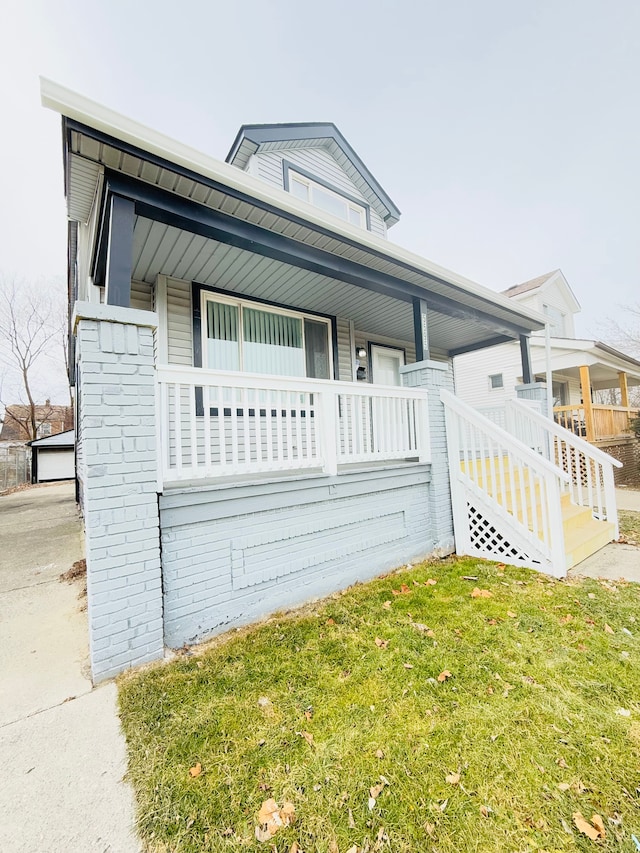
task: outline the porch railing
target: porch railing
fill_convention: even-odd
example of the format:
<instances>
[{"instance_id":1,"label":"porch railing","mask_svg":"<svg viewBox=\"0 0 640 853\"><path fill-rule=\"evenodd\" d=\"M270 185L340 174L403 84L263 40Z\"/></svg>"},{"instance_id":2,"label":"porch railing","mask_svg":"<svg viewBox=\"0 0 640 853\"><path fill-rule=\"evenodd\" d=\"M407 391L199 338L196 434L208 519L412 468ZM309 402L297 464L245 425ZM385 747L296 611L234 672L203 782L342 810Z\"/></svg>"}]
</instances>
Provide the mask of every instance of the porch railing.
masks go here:
<instances>
[{"instance_id":1,"label":"porch railing","mask_svg":"<svg viewBox=\"0 0 640 853\"><path fill-rule=\"evenodd\" d=\"M635 408L619 406L592 404L588 412L583 404L578 405L561 406L553 407L554 418L559 425L590 442L626 437L630 435L629 420L638 416L639 410Z\"/></svg>"},{"instance_id":2,"label":"porch railing","mask_svg":"<svg viewBox=\"0 0 640 853\"><path fill-rule=\"evenodd\" d=\"M160 475L163 482L188 481L237 475L312 469L335 475L339 465L409 459L428 461L430 457L428 425L427 392L423 389L399 388L367 384L251 374L162 365L158 370Z\"/></svg>"},{"instance_id":3,"label":"porch railing","mask_svg":"<svg viewBox=\"0 0 640 853\"><path fill-rule=\"evenodd\" d=\"M613 467L622 467L622 463L595 447L573 432L517 401L509 400L507 404L507 416L510 430L519 435L527 434L533 437L533 444L529 445L568 475L562 489L569 492L573 503L590 508L595 519L610 521L616 525L616 539L618 521L617 516Z\"/></svg>"}]
</instances>

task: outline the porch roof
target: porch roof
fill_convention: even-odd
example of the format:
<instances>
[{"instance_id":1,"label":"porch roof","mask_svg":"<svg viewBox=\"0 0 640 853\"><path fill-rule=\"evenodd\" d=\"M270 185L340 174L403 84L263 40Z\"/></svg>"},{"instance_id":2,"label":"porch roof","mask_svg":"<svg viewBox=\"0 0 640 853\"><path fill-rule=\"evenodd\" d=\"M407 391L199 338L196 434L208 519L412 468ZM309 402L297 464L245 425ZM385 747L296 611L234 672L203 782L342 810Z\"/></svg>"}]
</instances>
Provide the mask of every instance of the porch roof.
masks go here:
<instances>
[{"instance_id":1,"label":"porch roof","mask_svg":"<svg viewBox=\"0 0 640 853\"><path fill-rule=\"evenodd\" d=\"M292 291L298 295L304 279L311 291L324 288L336 298L329 313L336 313L338 300L356 302L368 305L368 315L405 328L401 337L407 337L411 315L400 303L423 299L429 310L429 333L434 346L449 354L494 344L544 327L544 316L377 236L331 216L235 168L166 137L50 81L41 80L42 103L63 115L65 182L69 219L87 223L96 204L100 204L104 186L135 200L134 275L150 282L159 273L203 281L196 273L216 251L228 254L230 262L253 263L255 276L284 272L273 263L285 265ZM157 226L173 239L162 239L162 249L154 255L153 246L159 235ZM392 310L403 315L402 321L392 319ZM155 259L142 270L148 257ZM369 291L365 300L361 287Z\"/></svg>"},{"instance_id":2,"label":"porch roof","mask_svg":"<svg viewBox=\"0 0 640 853\"><path fill-rule=\"evenodd\" d=\"M580 366L588 366L592 386L596 391L619 387L619 373L626 372L628 385L640 385L640 361L602 342L583 339L551 338L551 363L553 372L572 378L580 379ZM532 348L532 365L535 373L541 373L545 370L544 339L533 336L531 340Z\"/></svg>"}]
</instances>

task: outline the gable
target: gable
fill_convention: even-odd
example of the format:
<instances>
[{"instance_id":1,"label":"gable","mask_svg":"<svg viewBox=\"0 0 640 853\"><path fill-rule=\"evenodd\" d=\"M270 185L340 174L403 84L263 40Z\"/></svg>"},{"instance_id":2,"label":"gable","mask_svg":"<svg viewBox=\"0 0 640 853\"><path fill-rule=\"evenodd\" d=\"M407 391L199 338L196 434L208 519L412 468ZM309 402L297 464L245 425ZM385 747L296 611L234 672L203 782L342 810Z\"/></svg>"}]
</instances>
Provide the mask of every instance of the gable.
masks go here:
<instances>
[{"instance_id":1,"label":"gable","mask_svg":"<svg viewBox=\"0 0 640 853\"><path fill-rule=\"evenodd\" d=\"M302 123L267 125L243 125L240 130L226 159L228 163L261 177L260 161L271 161L272 172L266 163L262 164L265 179L285 190L284 180L273 171L274 165L285 160L300 163L305 160L308 166L318 168L317 178L327 180L331 187L339 191L346 191L367 203L385 229L399 220L400 212L393 202L333 123L308 124Z\"/></svg>"}]
</instances>

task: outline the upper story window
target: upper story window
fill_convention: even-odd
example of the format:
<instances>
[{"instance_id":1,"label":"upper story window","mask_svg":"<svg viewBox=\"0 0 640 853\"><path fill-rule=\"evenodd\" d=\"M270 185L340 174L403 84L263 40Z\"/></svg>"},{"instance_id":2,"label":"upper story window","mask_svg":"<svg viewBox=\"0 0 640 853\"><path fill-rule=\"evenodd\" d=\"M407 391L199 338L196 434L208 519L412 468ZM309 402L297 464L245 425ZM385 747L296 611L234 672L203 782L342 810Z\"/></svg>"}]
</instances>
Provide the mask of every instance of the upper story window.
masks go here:
<instances>
[{"instance_id":1,"label":"upper story window","mask_svg":"<svg viewBox=\"0 0 640 853\"><path fill-rule=\"evenodd\" d=\"M566 334L566 315L554 306L543 304L543 311L549 320L551 336L562 337Z\"/></svg>"},{"instance_id":2,"label":"upper story window","mask_svg":"<svg viewBox=\"0 0 640 853\"><path fill-rule=\"evenodd\" d=\"M39 424L37 428L37 438L41 438L50 436L52 432L52 428L51 423L45 422Z\"/></svg>"},{"instance_id":3,"label":"upper story window","mask_svg":"<svg viewBox=\"0 0 640 853\"><path fill-rule=\"evenodd\" d=\"M289 191L294 196L310 203L316 207L342 219L354 225L370 231L370 215L369 206L341 192L286 161L283 161L285 189Z\"/></svg>"},{"instance_id":4,"label":"upper story window","mask_svg":"<svg viewBox=\"0 0 640 853\"><path fill-rule=\"evenodd\" d=\"M332 354L330 321L319 317L203 292L203 341L206 366L212 369L240 371L263 374L328 379L332 377Z\"/></svg>"}]
</instances>

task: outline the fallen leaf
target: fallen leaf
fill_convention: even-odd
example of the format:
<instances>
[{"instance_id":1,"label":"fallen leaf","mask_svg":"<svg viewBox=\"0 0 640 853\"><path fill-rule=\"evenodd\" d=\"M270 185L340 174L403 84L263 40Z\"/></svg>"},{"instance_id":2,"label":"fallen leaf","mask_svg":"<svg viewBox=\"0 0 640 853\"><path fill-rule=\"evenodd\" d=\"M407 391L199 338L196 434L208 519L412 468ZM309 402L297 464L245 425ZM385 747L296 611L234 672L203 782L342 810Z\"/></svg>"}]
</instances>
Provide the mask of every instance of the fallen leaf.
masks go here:
<instances>
[{"instance_id":1,"label":"fallen leaf","mask_svg":"<svg viewBox=\"0 0 640 853\"><path fill-rule=\"evenodd\" d=\"M627 709L623 708L618 708L615 712L616 715L624 717L630 717L631 715L631 711Z\"/></svg>"},{"instance_id":2,"label":"fallen leaf","mask_svg":"<svg viewBox=\"0 0 640 853\"><path fill-rule=\"evenodd\" d=\"M433 836L434 830L435 830L435 826L429 822L425 822L424 828L426 832L429 836Z\"/></svg>"},{"instance_id":3,"label":"fallen leaf","mask_svg":"<svg viewBox=\"0 0 640 853\"><path fill-rule=\"evenodd\" d=\"M271 820L274 815L278 813L279 809L278 805L274 799L271 798L262 802L258 815L258 820L260 824L266 824Z\"/></svg>"},{"instance_id":4,"label":"fallen leaf","mask_svg":"<svg viewBox=\"0 0 640 853\"><path fill-rule=\"evenodd\" d=\"M594 826L600 833L600 837L604 839L606 837L606 833L603 821L601 816L594 813L591 818L591 822Z\"/></svg>"},{"instance_id":5,"label":"fallen leaf","mask_svg":"<svg viewBox=\"0 0 640 853\"><path fill-rule=\"evenodd\" d=\"M429 630L428 626L422 623L411 622L411 627L412 627L417 630L424 633L428 632Z\"/></svg>"},{"instance_id":6,"label":"fallen leaf","mask_svg":"<svg viewBox=\"0 0 640 853\"><path fill-rule=\"evenodd\" d=\"M389 641L376 637L374 641L377 647L382 649L386 649Z\"/></svg>"},{"instance_id":7,"label":"fallen leaf","mask_svg":"<svg viewBox=\"0 0 640 853\"><path fill-rule=\"evenodd\" d=\"M347 853L359 853L359 849L357 845L353 844L346 852Z\"/></svg>"},{"instance_id":8,"label":"fallen leaf","mask_svg":"<svg viewBox=\"0 0 640 853\"><path fill-rule=\"evenodd\" d=\"M492 626L494 626L498 624L497 620L494 618L488 620L488 624Z\"/></svg>"},{"instance_id":9,"label":"fallen leaf","mask_svg":"<svg viewBox=\"0 0 640 853\"><path fill-rule=\"evenodd\" d=\"M202 767L200 762L199 761L196 765L190 768L189 773L192 778L195 778L202 774Z\"/></svg>"},{"instance_id":10,"label":"fallen leaf","mask_svg":"<svg viewBox=\"0 0 640 853\"><path fill-rule=\"evenodd\" d=\"M384 753L382 749L378 749L377 751L376 749L375 756L379 759L383 759L384 757Z\"/></svg>"},{"instance_id":11,"label":"fallen leaf","mask_svg":"<svg viewBox=\"0 0 640 853\"><path fill-rule=\"evenodd\" d=\"M573 616L570 614L566 614L565 616L560 619L560 624L567 624L572 621L573 621Z\"/></svg>"},{"instance_id":12,"label":"fallen leaf","mask_svg":"<svg viewBox=\"0 0 640 853\"><path fill-rule=\"evenodd\" d=\"M481 589L477 588L479 587L475 587L470 594L472 598L489 598L494 596L489 590Z\"/></svg>"},{"instance_id":13,"label":"fallen leaf","mask_svg":"<svg viewBox=\"0 0 640 853\"><path fill-rule=\"evenodd\" d=\"M478 580L478 576L462 576L462 579L470 581L476 581Z\"/></svg>"},{"instance_id":14,"label":"fallen leaf","mask_svg":"<svg viewBox=\"0 0 640 853\"><path fill-rule=\"evenodd\" d=\"M407 594L411 593L411 589L405 584L402 584L399 590L392 589L392 594L396 595Z\"/></svg>"},{"instance_id":15,"label":"fallen leaf","mask_svg":"<svg viewBox=\"0 0 640 853\"><path fill-rule=\"evenodd\" d=\"M309 721L312 719L313 713L312 711L308 709L309 710L305 710L304 714L305 718Z\"/></svg>"},{"instance_id":16,"label":"fallen leaf","mask_svg":"<svg viewBox=\"0 0 640 853\"><path fill-rule=\"evenodd\" d=\"M451 773L446 776L445 780L448 784L455 785L459 783L461 777L459 773Z\"/></svg>"},{"instance_id":17,"label":"fallen leaf","mask_svg":"<svg viewBox=\"0 0 640 853\"><path fill-rule=\"evenodd\" d=\"M301 853L301 849L296 841L294 841L291 846L289 852L290 853Z\"/></svg>"},{"instance_id":18,"label":"fallen leaf","mask_svg":"<svg viewBox=\"0 0 640 853\"><path fill-rule=\"evenodd\" d=\"M302 736L306 741L309 745L313 745L314 741L314 739L313 734L310 733L306 731L302 731L301 734Z\"/></svg>"},{"instance_id":19,"label":"fallen leaf","mask_svg":"<svg viewBox=\"0 0 640 853\"><path fill-rule=\"evenodd\" d=\"M445 681L449 678L452 677L452 673L448 670L444 670L438 675L437 680L441 683Z\"/></svg>"},{"instance_id":20,"label":"fallen leaf","mask_svg":"<svg viewBox=\"0 0 640 853\"><path fill-rule=\"evenodd\" d=\"M556 759L556 764L563 769L568 769L568 766L564 758L560 757L560 758Z\"/></svg>"},{"instance_id":21,"label":"fallen leaf","mask_svg":"<svg viewBox=\"0 0 640 853\"><path fill-rule=\"evenodd\" d=\"M604 631L609 634L614 634L614 631L606 622L604 626Z\"/></svg>"},{"instance_id":22,"label":"fallen leaf","mask_svg":"<svg viewBox=\"0 0 640 853\"><path fill-rule=\"evenodd\" d=\"M481 815L486 818L488 818L491 810L485 805L481 805L479 810Z\"/></svg>"},{"instance_id":23,"label":"fallen leaf","mask_svg":"<svg viewBox=\"0 0 640 853\"><path fill-rule=\"evenodd\" d=\"M425 582L425 586L432 586L437 584L437 580L430 578Z\"/></svg>"},{"instance_id":24,"label":"fallen leaf","mask_svg":"<svg viewBox=\"0 0 640 853\"><path fill-rule=\"evenodd\" d=\"M446 810L448 803L448 798L441 803L439 807L440 811L444 813L445 809Z\"/></svg>"},{"instance_id":25,"label":"fallen leaf","mask_svg":"<svg viewBox=\"0 0 640 853\"><path fill-rule=\"evenodd\" d=\"M384 782L370 788L370 795L374 800L378 798L384 788Z\"/></svg>"},{"instance_id":26,"label":"fallen leaf","mask_svg":"<svg viewBox=\"0 0 640 853\"><path fill-rule=\"evenodd\" d=\"M605 835L601 835L600 829L595 827L584 818L580 812L575 812L572 816L575 825L579 831L587 836L592 840L596 840ZM595 818L600 816L594 815Z\"/></svg>"},{"instance_id":27,"label":"fallen leaf","mask_svg":"<svg viewBox=\"0 0 640 853\"><path fill-rule=\"evenodd\" d=\"M295 807L293 803L289 802L285 802L279 814L284 826L288 826L294 821L295 817Z\"/></svg>"},{"instance_id":28,"label":"fallen leaf","mask_svg":"<svg viewBox=\"0 0 640 853\"><path fill-rule=\"evenodd\" d=\"M337 842L333 839L332 839L329 844L329 853L339 853L339 848Z\"/></svg>"},{"instance_id":29,"label":"fallen leaf","mask_svg":"<svg viewBox=\"0 0 640 853\"><path fill-rule=\"evenodd\" d=\"M391 602L392 601L388 600L383 603L383 608L389 610L391 607Z\"/></svg>"},{"instance_id":30,"label":"fallen leaf","mask_svg":"<svg viewBox=\"0 0 640 853\"><path fill-rule=\"evenodd\" d=\"M496 567L498 569L503 570L506 568L506 564L502 563L498 563Z\"/></svg>"},{"instance_id":31,"label":"fallen leaf","mask_svg":"<svg viewBox=\"0 0 640 853\"><path fill-rule=\"evenodd\" d=\"M593 593L588 593L588 597L589 599L594 600L596 597L597 596Z\"/></svg>"},{"instance_id":32,"label":"fallen leaf","mask_svg":"<svg viewBox=\"0 0 640 853\"><path fill-rule=\"evenodd\" d=\"M355 820L354 820L352 811L349 807L348 814L348 824L351 829L355 828Z\"/></svg>"},{"instance_id":33,"label":"fallen leaf","mask_svg":"<svg viewBox=\"0 0 640 853\"><path fill-rule=\"evenodd\" d=\"M330 626L335 625L335 620L332 618L330 618L326 620L326 624Z\"/></svg>"},{"instance_id":34,"label":"fallen leaf","mask_svg":"<svg viewBox=\"0 0 640 853\"><path fill-rule=\"evenodd\" d=\"M561 782L557 786L560 791L566 791L570 789L570 785L569 783Z\"/></svg>"},{"instance_id":35,"label":"fallen leaf","mask_svg":"<svg viewBox=\"0 0 640 853\"><path fill-rule=\"evenodd\" d=\"M426 633L426 637L427 636L431 638L435 638L435 633L433 630L429 629Z\"/></svg>"},{"instance_id":36,"label":"fallen leaf","mask_svg":"<svg viewBox=\"0 0 640 853\"><path fill-rule=\"evenodd\" d=\"M223 837L227 837L233 835L234 831L232 827L228 827L221 833Z\"/></svg>"},{"instance_id":37,"label":"fallen leaf","mask_svg":"<svg viewBox=\"0 0 640 853\"><path fill-rule=\"evenodd\" d=\"M517 618L517 614L515 612L511 611L507 611L507 616L510 618Z\"/></svg>"},{"instance_id":38,"label":"fallen leaf","mask_svg":"<svg viewBox=\"0 0 640 853\"><path fill-rule=\"evenodd\" d=\"M255 829L255 836L258 841L262 843L269 841L273 837L273 833L266 827L256 826Z\"/></svg>"},{"instance_id":39,"label":"fallen leaf","mask_svg":"<svg viewBox=\"0 0 640 853\"><path fill-rule=\"evenodd\" d=\"M408 663L404 663L403 666L405 669L410 670L414 668L414 666L413 665Z\"/></svg>"}]
</instances>

